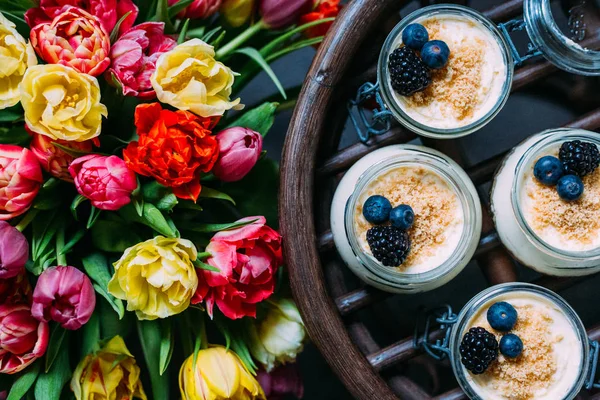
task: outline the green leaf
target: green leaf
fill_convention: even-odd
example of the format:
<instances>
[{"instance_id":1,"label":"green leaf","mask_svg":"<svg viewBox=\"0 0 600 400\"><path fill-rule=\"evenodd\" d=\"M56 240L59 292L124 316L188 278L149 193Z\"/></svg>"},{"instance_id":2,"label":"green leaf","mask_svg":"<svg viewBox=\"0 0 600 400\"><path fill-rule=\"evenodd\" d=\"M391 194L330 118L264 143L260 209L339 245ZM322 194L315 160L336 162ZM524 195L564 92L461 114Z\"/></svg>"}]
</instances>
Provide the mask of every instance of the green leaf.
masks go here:
<instances>
[{"instance_id":1,"label":"green leaf","mask_svg":"<svg viewBox=\"0 0 600 400\"><path fill-rule=\"evenodd\" d=\"M79 229L73 236L63 247L61 251L58 255L62 255L66 254L82 239L86 232L87 231L83 229Z\"/></svg>"},{"instance_id":2,"label":"green leaf","mask_svg":"<svg viewBox=\"0 0 600 400\"><path fill-rule=\"evenodd\" d=\"M73 157L78 158L87 155L92 154L89 152L85 152L87 151L73 149L56 142L52 142L53 145L58 148L62 150Z\"/></svg>"},{"instance_id":3,"label":"green leaf","mask_svg":"<svg viewBox=\"0 0 600 400\"><path fill-rule=\"evenodd\" d=\"M163 375L160 374L160 360L161 332L159 322L155 320L151 321L143 321L137 320L138 333L145 359L147 371L149 372L153 395L154 399L165 399L169 398L169 380L167 374Z\"/></svg>"},{"instance_id":4,"label":"green leaf","mask_svg":"<svg viewBox=\"0 0 600 400\"><path fill-rule=\"evenodd\" d=\"M169 365L172 355L174 347L174 338L171 331L171 319L165 319L160 321L161 331L160 354L159 359L160 363L159 370L160 375L163 375Z\"/></svg>"},{"instance_id":5,"label":"green leaf","mask_svg":"<svg viewBox=\"0 0 600 400\"><path fill-rule=\"evenodd\" d=\"M93 286L100 295L105 298L118 315L120 320L124 317L125 312L122 300L116 298L109 293L108 292L108 284L111 278L110 269L107 258L101 253L95 252L82 257L82 263L87 274L94 282Z\"/></svg>"},{"instance_id":6,"label":"green leaf","mask_svg":"<svg viewBox=\"0 0 600 400\"><path fill-rule=\"evenodd\" d=\"M242 215L262 215L266 217L268 225L276 229L278 224L277 211L277 204L279 185L279 169L276 162L267 158L258 161L254 168L241 180L237 182L227 183L223 185L223 190L230 194L232 198L236 201L237 208Z\"/></svg>"},{"instance_id":7,"label":"green leaf","mask_svg":"<svg viewBox=\"0 0 600 400\"><path fill-rule=\"evenodd\" d=\"M138 216L133 205L130 204L120 209L119 214L128 221L140 223L149 226L157 232L167 237L177 237L178 233L173 229L159 209L151 203L146 202L144 205L143 213L142 217Z\"/></svg>"},{"instance_id":8,"label":"green leaf","mask_svg":"<svg viewBox=\"0 0 600 400\"><path fill-rule=\"evenodd\" d=\"M249 57L257 63L267 74L271 79L281 94L284 99L288 99L284 89L279 80L260 52L253 48L247 47L240 49L236 50L235 53L243 54Z\"/></svg>"},{"instance_id":9,"label":"green leaf","mask_svg":"<svg viewBox=\"0 0 600 400\"><path fill-rule=\"evenodd\" d=\"M215 267L205 263L197 259L193 262L196 267L200 269L209 271L214 272L221 272L221 270Z\"/></svg>"},{"instance_id":10,"label":"green leaf","mask_svg":"<svg viewBox=\"0 0 600 400\"><path fill-rule=\"evenodd\" d=\"M34 261L41 257L45 252L52 239L54 238L58 229L62 224L62 218L58 217L56 213L50 212L40 213L32 222L33 229L32 246L32 255Z\"/></svg>"},{"instance_id":11,"label":"green leaf","mask_svg":"<svg viewBox=\"0 0 600 400\"><path fill-rule=\"evenodd\" d=\"M84 196L80 194L78 194L73 200L70 207L71 212L75 220L78 221L78 217L76 209L81 203L87 200L88 199Z\"/></svg>"},{"instance_id":12,"label":"green leaf","mask_svg":"<svg viewBox=\"0 0 600 400\"><path fill-rule=\"evenodd\" d=\"M142 239L136 232L131 229L131 226L125 223L116 221L98 220L91 230L91 236L93 245L100 250L111 253L122 253L128 248L142 241Z\"/></svg>"},{"instance_id":13,"label":"green leaf","mask_svg":"<svg viewBox=\"0 0 600 400\"><path fill-rule=\"evenodd\" d=\"M154 20L161 21L165 23L165 33L173 33L174 29L173 25L169 16L168 5L168 0L157 0L156 14Z\"/></svg>"},{"instance_id":14,"label":"green leaf","mask_svg":"<svg viewBox=\"0 0 600 400\"><path fill-rule=\"evenodd\" d=\"M57 323L51 333L45 359L45 372L47 373L50 369L55 360L62 345L66 332L64 328Z\"/></svg>"},{"instance_id":15,"label":"green leaf","mask_svg":"<svg viewBox=\"0 0 600 400\"><path fill-rule=\"evenodd\" d=\"M199 198L205 198L218 199L228 201L232 203L234 205L236 205L235 201L228 194L218 191L218 190L206 187L203 187L200 194Z\"/></svg>"},{"instance_id":16,"label":"green leaf","mask_svg":"<svg viewBox=\"0 0 600 400\"><path fill-rule=\"evenodd\" d=\"M297 27L279 36L263 47L260 52L263 57L268 57L269 55L274 53L277 48L299 33L309 28L322 24L334 21L336 18L326 18L319 20L310 22Z\"/></svg>"},{"instance_id":17,"label":"green leaf","mask_svg":"<svg viewBox=\"0 0 600 400\"><path fill-rule=\"evenodd\" d=\"M10 390L7 400L19 400L25 397L26 394L33 385L40 371L40 361L35 362L21 373L19 377L15 380Z\"/></svg>"},{"instance_id":18,"label":"green leaf","mask_svg":"<svg viewBox=\"0 0 600 400\"><path fill-rule=\"evenodd\" d=\"M120 94L124 94L123 87L123 86L117 77L114 72L111 71L110 74L111 79L111 83L113 84Z\"/></svg>"},{"instance_id":19,"label":"green leaf","mask_svg":"<svg viewBox=\"0 0 600 400\"><path fill-rule=\"evenodd\" d=\"M177 43L180 44L184 42L185 42L187 32L189 25L190 20L188 17L185 21L178 38Z\"/></svg>"},{"instance_id":20,"label":"green leaf","mask_svg":"<svg viewBox=\"0 0 600 400\"><path fill-rule=\"evenodd\" d=\"M179 1L168 8L168 14L169 18L173 18L174 17L181 11L194 2L194 0L181 0Z\"/></svg>"},{"instance_id":21,"label":"green leaf","mask_svg":"<svg viewBox=\"0 0 600 400\"><path fill-rule=\"evenodd\" d=\"M24 145L31 140L31 135L25 130L24 126L15 126L11 128L4 127L0 127L0 144L5 144Z\"/></svg>"},{"instance_id":22,"label":"green leaf","mask_svg":"<svg viewBox=\"0 0 600 400\"><path fill-rule=\"evenodd\" d=\"M144 198L140 182L138 177L137 181L137 185L136 189L132 192L131 197L132 201L137 213L140 218L143 214L143 212Z\"/></svg>"},{"instance_id":23,"label":"green leaf","mask_svg":"<svg viewBox=\"0 0 600 400\"><path fill-rule=\"evenodd\" d=\"M121 17L117 22L114 27L110 35L110 43L113 44L116 42L119 36L119 32L121 25L129 15L130 15L132 11L129 11Z\"/></svg>"},{"instance_id":24,"label":"green leaf","mask_svg":"<svg viewBox=\"0 0 600 400\"><path fill-rule=\"evenodd\" d=\"M201 39L203 41L209 43L210 41L214 36L215 35L223 29L223 28L219 26L211 30L204 35Z\"/></svg>"},{"instance_id":25,"label":"green leaf","mask_svg":"<svg viewBox=\"0 0 600 400\"><path fill-rule=\"evenodd\" d=\"M284 56L290 53L301 49L307 47L312 46L318 44L322 42L325 36L319 36L319 37L302 40L271 54L266 57L267 62L271 63L279 58Z\"/></svg>"},{"instance_id":26,"label":"green leaf","mask_svg":"<svg viewBox=\"0 0 600 400\"><path fill-rule=\"evenodd\" d=\"M23 119L23 110L17 111L16 111L9 109L3 109L5 110L0 110L0 123L6 123L18 121L18 120Z\"/></svg>"},{"instance_id":27,"label":"green leaf","mask_svg":"<svg viewBox=\"0 0 600 400\"><path fill-rule=\"evenodd\" d=\"M216 232L230 230L244 226L255 222L259 219L255 219L247 221L229 223L223 224L193 224L186 228L186 230L190 230L195 232L204 233Z\"/></svg>"},{"instance_id":28,"label":"green leaf","mask_svg":"<svg viewBox=\"0 0 600 400\"><path fill-rule=\"evenodd\" d=\"M64 185L60 184L52 183L57 181L52 178L48 182L47 181L48 185L44 184L38 193L33 204L33 208L41 210L54 210L63 202L64 198Z\"/></svg>"},{"instance_id":29,"label":"green leaf","mask_svg":"<svg viewBox=\"0 0 600 400\"><path fill-rule=\"evenodd\" d=\"M62 341L62 345L58 352L55 360L48 372L40 374L35 385L35 389L34 391L36 399L53 400L59 400L64 385L68 382L71 377L71 369L69 363L68 338Z\"/></svg>"},{"instance_id":30,"label":"green leaf","mask_svg":"<svg viewBox=\"0 0 600 400\"><path fill-rule=\"evenodd\" d=\"M99 209L93 206L92 206L90 214L87 222L86 227L88 230L92 228L100 215L102 211L102 210Z\"/></svg>"},{"instance_id":31,"label":"green leaf","mask_svg":"<svg viewBox=\"0 0 600 400\"><path fill-rule=\"evenodd\" d=\"M115 335L119 335L123 337L127 337L130 334L131 330L135 325L135 320L136 318L134 313L125 313L123 318L121 320L118 314L114 312L114 308L103 298L101 297L97 299L96 311L97 309L100 321L101 340L114 337Z\"/></svg>"},{"instance_id":32,"label":"green leaf","mask_svg":"<svg viewBox=\"0 0 600 400\"><path fill-rule=\"evenodd\" d=\"M267 102L255 108L243 113L240 117L236 119L227 126L227 128L234 127L243 127L260 133L263 137L267 135L274 122L277 108L280 103L272 102Z\"/></svg>"},{"instance_id":33,"label":"green leaf","mask_svg":"<svg viewBox=\"0 0 600 400\"><path fill-rule=\"evenodd\" d=\"M201 38L204 36L206 29L205 25L200 27L187 31L187 36L193 38Z\"/></svg>"},{"instance_id":34,"label":"green leaf","mask_svg":"<svg viewBox=\"0 0 600 400\"><path fill-rule=\"evenodd\" d=\"M159 210L167 212L172 210L178 203L177 197L173 194L172 189L166 187L159 184L155 181L150 182L150 183L143 185L142 189L144 198L144 200L156 205Z\"/></svg>"},{"instance_id":35,"label":"green leaf","mask_svg":"<svg viewBox=\"0 0 600 400\"><path fill-rule=\"evenodd\" d=\"M91 317L85 325L81 328L83 333L81 335L82 341L80 359L84 358L87 355L99 349L99 345L98 344L101 338L100 331L100 319L97 311L94 311Z\"/></svg>"}]
</instances>

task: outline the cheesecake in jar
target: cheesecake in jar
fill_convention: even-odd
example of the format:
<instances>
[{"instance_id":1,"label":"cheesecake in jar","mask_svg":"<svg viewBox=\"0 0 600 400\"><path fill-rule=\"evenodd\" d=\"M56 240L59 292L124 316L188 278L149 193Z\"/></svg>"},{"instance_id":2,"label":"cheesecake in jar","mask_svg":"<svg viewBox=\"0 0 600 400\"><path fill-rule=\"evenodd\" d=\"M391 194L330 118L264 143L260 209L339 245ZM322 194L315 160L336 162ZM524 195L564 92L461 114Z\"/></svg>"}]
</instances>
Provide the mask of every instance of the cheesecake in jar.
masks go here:
<instances>
[{"instance_id":1,"label":"cheesecake in jar","mask_svg":"<svg viewBox=\"0 0 600 400\"><path fill-rule=\"evenodd\" d=\"M381 91L386 104L398 121L412 130L425 136L440 138L448 138L464 136L484 126L499 112L508 98L513 76L513 62L508 45L493 23L477 12L466 7L451 5L435 5L418 10L402 20L389 36L380 55L378 68ZM428 43L439 43L443 47L441 63L429 62L430 52ZM415 38L421 33L429 40L422 46ZM420 82L417 86L410 86L416 80Z\"/></svg>"},{"instance_id":2,"label":"cheesecake in jar","mask_svg":"<svg viewBox=\"0 0 600 400\"><path fill-rule=\"evenodd\" d=\"M334 240L339 253L353 272L366 282L383 290L394 292L421 292L441 286L459 273L472 257L479 240L481 225L481 211L479 199L473 185L463 170L445 155L427 147L408 145L394 145L377 150L360 159L343 177L334 196L331 209L331 224Z\"/></svg>"},{"instance_id":3,"label":"cheesecake in jar","mask_svg":"<svg viewBox=\"0 0 600 400\"><path fill-rule=\"evenodd\" d=\"M569 305L556 294L544 288L530 284L512 283L493 287L476 296L460 313L456 332L451 339L453 368L461 386L471 399L502 400L566 400L574 398L581 389L588 375L588 338L582 323Z\"/></svg>"},{"instance_id":4,"label":"cheesecake in jar","mask_svg":"<svg viewBox=\"0 0 600 400\"><path fill-rule=\"evenodd\" d=\"M597 167L600 160L598 149L600 145L600 134L576 129L555 129L534 135L513 149L502 163L494 179L491 194L491 207L498 235L507 249L522 263L542 273L561 276L580 276L600 271L600 171ZM553 171L558 171L556 176L552 176ZM565 159L570 165L564 166Z\"/></svg>"}]
</instances>

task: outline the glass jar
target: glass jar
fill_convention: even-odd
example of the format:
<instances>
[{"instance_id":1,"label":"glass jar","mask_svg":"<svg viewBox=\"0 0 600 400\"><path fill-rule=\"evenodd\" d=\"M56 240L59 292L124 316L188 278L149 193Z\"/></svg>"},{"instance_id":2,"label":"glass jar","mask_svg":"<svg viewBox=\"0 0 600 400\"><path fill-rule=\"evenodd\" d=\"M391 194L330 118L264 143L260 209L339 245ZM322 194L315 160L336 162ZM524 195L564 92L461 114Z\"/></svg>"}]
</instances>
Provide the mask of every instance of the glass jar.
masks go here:
<instances>
[{"instance_id":1,"label":"glass jar","mask_svg":"<svg viewBox=\"0 0 600 400\"><path fill-rule=\"evenodd\" d=\"M442 153L425 147L412 145L393 145L376 150L362 158L347 171L337 188L331 207L331 228L336 246L343 260L356 275L367 283L384 291L402 293L415 293L430 290L445 284L459 273L470 260L476 249L480 237L481 227L481 205L475 188L465 172L453 161ZM464 223L455 249L439 266L421 273L409 273L401 272L394 268L384 266L361 248L355 233L354 217L358 199L366 186L376 178L386 172L402 166L415 166L422 167L438 176L455 194L462 208Z\"/></svg>"},{"instance_id":2,"label":"glass jar","mask_svg":"<svg viewBox=\"0 0 600 400\"><path fill-rule=\"evenodd\" d=\"M570 336L576 338L572 347L566 355L566 363L561 370L563 374L557 381L565 382L565 387L556 387L555 391L560 392L562 397L557 397L558 393L545 397L560 400L569 400L574 398L582 388L595 374L595 368L591 363L590 341L584 326L577 314L568 303L557 294L543 287L527 283L507 283L491 287L481 292L470 300L462 309L457 316L456 323L451 328L450 339L448 343L450 359L453 371L461 387L470 399L482 400L482 390L477 388L473 377L462 364L459 349L462 338L467 331L471 328L470 323L480 310L496 301L506 301L510 302L510 298L532 298L547 304L558 313L563 316L570 326L563 328L571 330Z\"/></svg>"},{"instance_id":3,"label":"glass jar","mask_svg":"<svg viewBox=\"0 0 600 400\"><path fill-rule=\"evenodd\" d=\"M552 245L542 239L532 228L524 216L521 192L523 188L525 174L532 171L535 163L541 156L547 155L550 149L556 148L564 141L577 140L588 141L600 146L600 134L583 130L562 128L545 131L532 136L514 148L506 157L496 173L492 186L490 199L492 214L499 237L509 252L523 264L545 274L560 276L578 276L590 274L600 271L600 247L578 251L569 250Z\"/></svg>"},{"instance_id":4,"label":"glass jar","mask_svg":"<svg viewBox=\"0 0 600 400\"><path fill-rule=\"evenodd\" d=\"M414 12L404 18L389 34L380 53L377 70L381 94L385 104L392 114L402 125L423 136L444 139L455 138L467 135L479 129L492 120L505 104L509 95L513 76L514 66L508 42L500 32L494 23L480 13L470 8L457 5L444 4L425 7ZM489 33L490 39L496 43L500 50L503 66L503 77L491 79L490 91L495 98L490 98L488 109L471 122L464 126L444 128L431 126L418 121L407 113L401 97L392 89L388 67L388 60L391 53L400 46L402 33L409 24L422 22L423 20L441 16L452 18L466 19L475 27Z\"/></svg>"}]
</instances>

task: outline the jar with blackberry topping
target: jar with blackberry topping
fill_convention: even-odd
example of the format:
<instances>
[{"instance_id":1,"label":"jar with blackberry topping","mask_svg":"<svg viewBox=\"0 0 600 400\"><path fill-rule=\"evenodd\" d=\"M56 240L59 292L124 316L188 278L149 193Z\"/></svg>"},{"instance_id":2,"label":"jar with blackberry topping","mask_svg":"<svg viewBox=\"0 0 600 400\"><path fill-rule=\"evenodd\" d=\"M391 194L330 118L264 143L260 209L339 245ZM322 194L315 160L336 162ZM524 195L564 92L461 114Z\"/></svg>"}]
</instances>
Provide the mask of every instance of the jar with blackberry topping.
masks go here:
<instances>
[{"instance_id":1,"label":"jar with blackberry topping","mask_svg":"<svg viewBox=\"0 0 600 400\"><path fill-rule=\"evenodd\" d=\"M479 240L481 228L481 205L474 186L464 171L451 159L439 152L422 146L406 145L393 145L374 151L361 159L346 173L337 188L331 207L331 226L335 244L343 260L353 272L367 283L385 291L404 293L413 293L431 290L444 284L457 275L471 259Z\"/></svg>"}]
</instances>

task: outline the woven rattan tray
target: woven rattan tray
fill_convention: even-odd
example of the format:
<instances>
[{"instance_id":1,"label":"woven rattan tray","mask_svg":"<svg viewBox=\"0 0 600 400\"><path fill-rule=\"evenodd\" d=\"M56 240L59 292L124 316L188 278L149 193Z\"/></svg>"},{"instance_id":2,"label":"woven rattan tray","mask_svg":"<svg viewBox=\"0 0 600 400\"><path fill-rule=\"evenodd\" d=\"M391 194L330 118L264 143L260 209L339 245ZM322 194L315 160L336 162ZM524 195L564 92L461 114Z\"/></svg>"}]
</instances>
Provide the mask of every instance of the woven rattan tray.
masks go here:
<instances>
[{"instance_id":1,"label":"woven rattan tray","mask_svg":"<svg viewBox=\"0 0 600 400\"><path fill-rule=\"evenodd\" d=\"M412 326L403 326L405 335L381 346L380 333L389 322L384 314L377 311L378 305L399 297L408 302L412 296L387 294L364 285L348 271L336 252L329 226L329 210L335 188L344 172L363 156L373 150L391 144L402 143L415 139L415 134L395 124L389 132L371 139L368 145L358 143L338 150L340 137L348 116L346 104L362 83L376 80L376 59L385 37L400 17L399 10L408 2L400 0L354 0L347 5L319 50L308 75L295 110L285 144L282 166L280 204L280 226L285 239L285 254L294 294L312 339L353 396L358 399L461 399L466 397L457 385L447 365L426 360L419 350L413 348ZM527 279L558 292L579 283L586 278L557 278L532 274L532 280L518 275L515 263L499 242L490 217L486 212L489 204L484 204L484 220L480 244L474 258L488 285ZM474 165L467 165L461 154L461 140L422 140L423 144L441 150L463 165L476 186L484 192L504 154L500 154ZM593 130L600 128L600 107L597 78L581 78L587 91L575 92L571 84L564 84L564 98L576 98L591 111L571 121L567 126ZM558 74L563 74L545 59L538 59L516 69L512 92L532 86ZM505 21L522 14L522 0L499 1L483 13L496 22ZM600 339L600 325L588 326L588 333L593 340ZM435 291L428 294L434 303L446 301ZM600 394L584 393L582 398L600 399ZM469 296L475 295L481 288L473 287ZM465 3L476 8L476 0ZM421 0L422 7L431 3ZM418 297L417 301L424 299L426 294Z\"/></svg>"}]
</instances>

